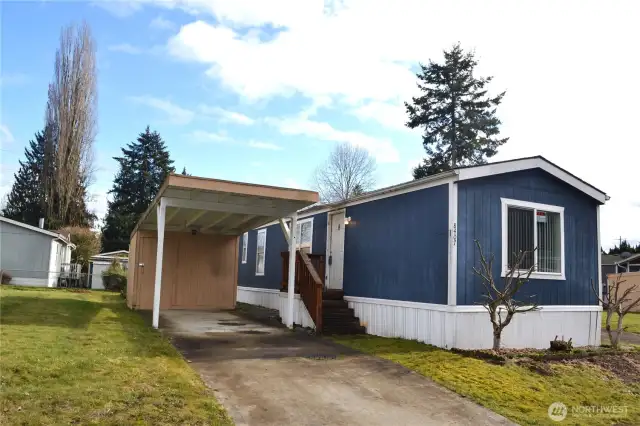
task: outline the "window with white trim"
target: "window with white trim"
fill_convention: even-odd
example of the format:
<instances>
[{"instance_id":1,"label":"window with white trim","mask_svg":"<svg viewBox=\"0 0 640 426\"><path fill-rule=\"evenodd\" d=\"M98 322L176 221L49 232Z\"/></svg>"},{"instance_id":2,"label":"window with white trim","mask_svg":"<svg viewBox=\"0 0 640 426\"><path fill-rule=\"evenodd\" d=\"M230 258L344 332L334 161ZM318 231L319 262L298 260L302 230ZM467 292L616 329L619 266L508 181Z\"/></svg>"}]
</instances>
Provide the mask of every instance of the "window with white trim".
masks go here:
<instances>
[{"instance_id":1,"label":"window with white trim","mask_svg":"<svg viewBox=\"0 0 640 426\"><path fill-rule=\"evenodd\" d=\"M534 266L531 278L552 279L564 279L564 207L506 199L502 199L502 253L503 275L522 252L528 252L521 264L521 270L525 271Z\"/></svg>"},{"instance_id":2,"label":"window with white trim","mask_svg":"<svg viewBox=\"0 0 640 426\"><path fill-rule=\"evenodd\" d=\"M248 241L248 232L245 232L242 237L242 258L241 260L243 264L247 264Z\"/></svg>"},{"instance_id":3,"label":"window with white trim","mask_svg":"<svg viewBox=\"0 0 640 426\"><path fill-rule=\"evenodd\" d=\"M307 253L311 253L312 249L313 227L313 217L297 221L296 228L296 235L297 247L298 249ZM289 219L286 224L290 227L291 223Z\"/></svg>"},{"instance_id":4,"label":"window with white trim","mask_svg":"<svg viewBox=\"0 0 640 426\"><path fill-rule=\"evenodd\" d=\"M266 235L267 229L266 228L258 230L257 234L256 257L256 275L264 275L265 267L266 242Z\"/></svg>"}]
</instances>

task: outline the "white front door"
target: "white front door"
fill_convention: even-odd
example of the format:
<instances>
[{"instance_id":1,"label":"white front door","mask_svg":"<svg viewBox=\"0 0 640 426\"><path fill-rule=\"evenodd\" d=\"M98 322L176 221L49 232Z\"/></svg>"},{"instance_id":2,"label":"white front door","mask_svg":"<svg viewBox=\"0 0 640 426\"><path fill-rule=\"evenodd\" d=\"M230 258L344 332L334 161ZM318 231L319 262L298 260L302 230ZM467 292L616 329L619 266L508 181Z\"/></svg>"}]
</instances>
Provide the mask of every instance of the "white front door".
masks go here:
<instances>
[{"instance_id":1,"label":"white front door","mask_svg":"<svg viewBox=\"0 0 640 426\"><path fill-rule=\"evenodd\" d=\"M335 212L330 212L328 217L329 229L329 234L327 262L326 287L329 289L343 289L343 274L344 252L344 244L345 210Z\"/></svg>"}]
</instances>

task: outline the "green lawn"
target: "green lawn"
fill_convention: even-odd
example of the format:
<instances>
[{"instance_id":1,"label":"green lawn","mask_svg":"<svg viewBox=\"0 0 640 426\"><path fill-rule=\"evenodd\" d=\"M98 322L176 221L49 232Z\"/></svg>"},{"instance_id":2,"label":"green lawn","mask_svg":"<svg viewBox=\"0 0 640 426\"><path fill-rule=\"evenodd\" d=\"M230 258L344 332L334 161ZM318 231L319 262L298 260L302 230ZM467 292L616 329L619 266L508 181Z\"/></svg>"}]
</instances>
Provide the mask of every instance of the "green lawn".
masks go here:
<instances>
[{"instance_id":1,"label":"green lawn","mask_svg":"<svg viewBox=\"0 0 640 426\"><path fill-rule=\"evenodd\" d=\"M635 333L640 333L640 313L629 313L624 316L623 321L623 327L627 327L625 331ZM615 313L612 319L611 324L612 329L617 329L617 323L618 317ZM602 316L602 328L606 327L606 311L603 311Z\"/></svg>"},{"instance_id":2,"label":"green lawn","mask_svg":"<svg viewBox=\"0 0 640 426\"><path fill-rule=\"evenodd\" d=\"M120 295L106 292L76 292L61 290L30 289L2 286L0 290L0 387L0 424L106 424L121 425L232 424L228 416L197 375L168 341L144 323L138 314L127 309Z\"/></svg>"},{"instance_id":3,"label":"green lawn","mask_svg":"<svg viewBox=\"0 0 640 426\"><path fill-rule=\"evenodd\" d=\"M347 337L334 338L337 342L373 355L391 360L428 377L459 394L466 396L486 407L518 423L531 425L554 424L547 415L548 406L554 402L562 402L568 406L603 405L628 406L628 416L613 419L600 416L575 418L570 415L563 421L562 425L609 425L617 422L621 424L640 424L640 383L631 384L622 382L611 374L598 367L584 363L550 363L553 375L543 375L521 366L511 365L502 366L467 357L413 341L367 336Z\"/></svg>"}]
</instances>

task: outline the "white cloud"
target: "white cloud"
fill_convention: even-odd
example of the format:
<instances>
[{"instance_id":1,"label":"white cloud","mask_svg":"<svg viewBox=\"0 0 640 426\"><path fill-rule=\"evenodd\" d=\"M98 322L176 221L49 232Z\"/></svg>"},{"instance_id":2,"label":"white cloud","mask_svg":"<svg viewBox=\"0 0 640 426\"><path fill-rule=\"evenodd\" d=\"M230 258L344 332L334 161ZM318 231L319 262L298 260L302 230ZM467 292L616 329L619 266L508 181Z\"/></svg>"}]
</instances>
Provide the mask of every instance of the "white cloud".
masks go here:
<instances>
[{"instance_id":1,"label":"white cloud","mask_svg":"<svg viewBox=\"0 0 640 426\"><path fill-rule=\"evenodd\" d=\"M302 189L303 187L298 181L292 178L286 178L284 183L285 187L297 189Z\"/></svg>"},{"instance_id":2,"label":"white cloud","mask_svg":"<svg viewBox=\"0 0 640 426\"><path fill-rule=\"evenodd\" d=\"M144 2L140 1L120 0L100 0L92 2L92 6L97 6L105 10L118 17L123 18L130 16L141 9Z\"/></svg>"},{"instance_id":3,"label":"white cloud","mask_svg":"<svg viewBox=\"0 0 640 426\"><path fill-rule=\"evenodd\" d=\"M133 102L153 108L166 113L168 119L171 124L182 125L190 123L196 115L193 111L183 108L167 100L157 98L150 96L136 96L128 98Z\"/></svg>"},{"instance_id":4,"label":"white cloud","mask_svg":"<svg viewBox=\"0 0 640 426\"><path fill-rule=\"evenodd\" d=\"M106 48L110 51L119 52L135 55L142 53L143 51L142 49L132 45L128 43L120 43L122 44L111 45Z\"/></svg>"},{"instance_id":5,"label":"white cloud","mask_svg":"<svg viewBox=\"0 0 640 426\"><path fill-rule=\"evenodd\" d=\"M402 102L394 102L396 103L386 102L370 101L352 109L351 113L363 121L372 120L378 122L384 126L393 129L411 131L411 129L407 128L405 125L407 118L406 110Z\"/></svg>"},{"instance_id":6,"label":"white cloud","mask_svg":"<svg viewBox=\"0 0 640 426\"><path fill-rule=\"evenodd\" d=\"M282 147L275 144L271 143L256 141L251 141L247 144L253 148L269 150L280 150L284 149Z\"/></svg>"},{"instance_id":7,"label":"white cloud","mask_svg":"<svg viewBox=\"0 0 640 426\"><path fill-rule=\"evenodd\" d=\"M266 122L274 126L282 133L288 135L302 135L321 140L336 142L346 142L363 148L369 151L376 158L378 162L396 162L400 159L398 152L391 142L385 139L375 137L356 131L344 131L335 129L330 123L311 120L303 117L281 118L267 118Z\"/></svg>"},{"instance_id":8,"label":"white cloud","mask_svg":"<svg viewBox=\"0 0 640 426\"><path fill-rule=\"evenodd\" d=\"M241 113L224 109L219 107L213 107L205 105L200 105L198 109L201 114L207 115L211 115L220 117L222 121L231 122L238 124L245 125L250 125L254 124L255 120Z\"/></svg>"},{"instance_id":9,"label":"white cloud","mask_svg":"<svg viewBox=\"0 0 640 426\"><path fill-rule=\"evenodd\" d=\"M26 74L21 73L17 73L3 72L0 76L0 87L14 86L18 86L22 85L27 82L28 78Z\"/></svg>"},{"instance_id":10,"label":"white cloud","mask_svg":"<svg viewBox=\"0 0 640 426\"><path fill-rule=\"evenodd\" d=\"M166 19L161 16L158 16L152 20L149 25L151 29L162 30L172 30L175 28L175 24L173 22Z\"/></svg>"},{"instance_id":11,"label":"white cloud","mask_svg":"<svg viewBox=\"0 0 640 426\"><path fill-rule=\"evenodd\" d=\"M1 124L0 125L0 145L10 144L14 142L15 140L7 125Z\"/></svg>"},{"instance_id":12,"label":"white cloud","mask_svg":"<svg viewBox=\"0 0 640 426\"><path fill-rule=\"evenodd\" d=\"M222 142L227 142L231 140L228 136L222 133L210 132L200 130L196 130L186 135L187 139L194 142L213 142L217 143Z\"/></svg>"},{"instance_id":13,"label":"white cloud","mask_svg":"<svg viewBox=\"0 0 640 426\"><path fill-rule=\"evenodd\" d=\"M631 101L640 97L640 86L628 83L634 81L639 59L629 53L637 50L637 22L640 18L640 4L633 0L609 2L590 0L546 0L526 3L503 1L496 2L403 0L392 2L345 0L343 5L323 7L323 2L298 2L289 8L286 1L245 0L232 2L175 0L163 3L161 7L178 7L198 16L198 20L182 27L168 42L168 51L176 57L206 65L208 75L247 100L270 99L298 94L313 100L324 97L362 119L373 119L394 129L402 115L391 107L409 99L416 91L415 65L420 61L441 60L443 50L459 40L466 49L475 48L479 62L478 75L495 75L491 90L508 90L498 111L504 135L511 137L495 160L541 154L590 183L610 193L612 199L602 210L602 244L620 235L640 240L637 204L640 200L633 175L640 153L640 143L626 126L612 124L637 122L637 109ZM328 123L311 121L305 120L279 122L284 133L310 136L327 140L347 139L372 142L379 150L379 138L335 129ZM279 27L281 31L266 41L244 31L249 27ZM217 25L207 22L208 16L216 17ZM454 15L457 25L450 25ZM627 58L623 67L620 58Z\"/></svg>"}]
</instances>

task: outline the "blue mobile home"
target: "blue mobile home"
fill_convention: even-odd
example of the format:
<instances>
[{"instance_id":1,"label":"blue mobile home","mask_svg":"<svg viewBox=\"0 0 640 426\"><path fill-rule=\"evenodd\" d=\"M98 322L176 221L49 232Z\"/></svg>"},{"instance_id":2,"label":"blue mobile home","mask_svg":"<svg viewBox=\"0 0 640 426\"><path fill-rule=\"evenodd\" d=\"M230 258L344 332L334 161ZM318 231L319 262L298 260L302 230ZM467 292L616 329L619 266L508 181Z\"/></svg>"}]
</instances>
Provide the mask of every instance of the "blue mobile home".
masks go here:
<instances>
[{"instance_id":1,"label":"blue mobile home","mask_svg":"<svg viewBox=\"0 0 640 426\"><path fill-rule=\"evenodd\" d=\"M479 265L479 256L474 240L479 240L486 255L494 255L493 274L498 281L508 266L510 253L535 250L523 266L535 265L535 271L517 298L535 300L541 310L518 315L503 334L503 344L510 347L546 347L555 336L571 337L576 345L599 345L601 308L590 282L600 283L599 207L608 199L608 195L541 157L531 157L479 166L464 167L425 178L374 191L338 204L318 205L299 211L297 233L300 250L326 258L324 281L325 289L342 291L344 300L368 334L415 339L442 347L475 348L492 347L492 333L488 315L482 305L484 287L472 268ZM281 293L284 278L282 252L287 251L287 244L279 222L243 234L239 246L238 301L261 305L285 312L286 295ZM315 326L304 305L298 298L293 322L307 326Z\"/></svg>"}]
</instances>

